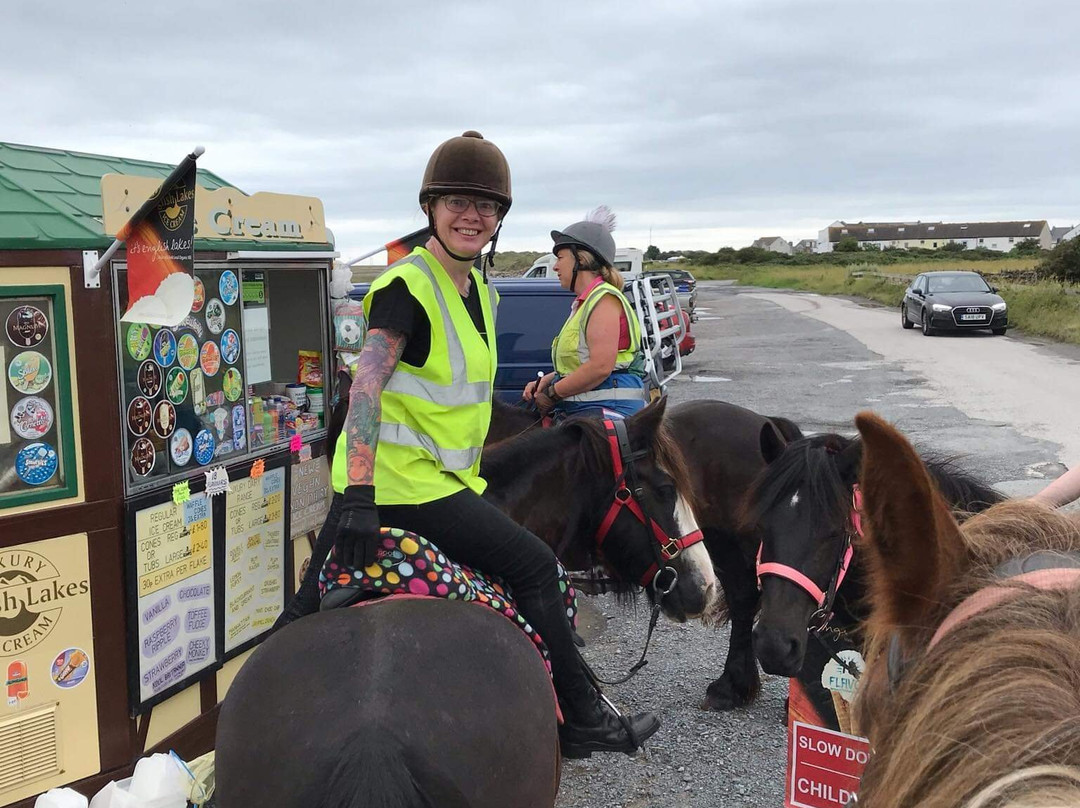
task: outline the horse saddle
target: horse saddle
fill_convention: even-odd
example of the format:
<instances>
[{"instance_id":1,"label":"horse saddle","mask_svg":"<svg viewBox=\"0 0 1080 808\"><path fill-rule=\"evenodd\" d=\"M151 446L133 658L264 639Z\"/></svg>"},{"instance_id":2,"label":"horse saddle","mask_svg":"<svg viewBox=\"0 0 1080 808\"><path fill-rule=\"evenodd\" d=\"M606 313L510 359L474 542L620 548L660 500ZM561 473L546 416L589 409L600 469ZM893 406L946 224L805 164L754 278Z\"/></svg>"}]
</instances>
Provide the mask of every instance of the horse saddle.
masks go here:
<instances>
[{"instance_id":1,"label":"horse saddle","mask_svg":"<svg viewBox=\"0 0 1080 808\"><path fill-rule=\"evenodd\" d=\"M534 642L550 673L549 651L535 628L519 613L510 589L500 579L451 560L427 539L406 530L383 527L376 563L362 569L354 569L340 565L333 550L319 573L319 586L322 597L320 611L351 606L395 595L419 596L478 602L495 610L513 622ZM577 612L576 592L565 569L558 564L559 583L571 626L575 628ZM575 642L583 643L575 632Z\"/></svg>"}]
</instances>

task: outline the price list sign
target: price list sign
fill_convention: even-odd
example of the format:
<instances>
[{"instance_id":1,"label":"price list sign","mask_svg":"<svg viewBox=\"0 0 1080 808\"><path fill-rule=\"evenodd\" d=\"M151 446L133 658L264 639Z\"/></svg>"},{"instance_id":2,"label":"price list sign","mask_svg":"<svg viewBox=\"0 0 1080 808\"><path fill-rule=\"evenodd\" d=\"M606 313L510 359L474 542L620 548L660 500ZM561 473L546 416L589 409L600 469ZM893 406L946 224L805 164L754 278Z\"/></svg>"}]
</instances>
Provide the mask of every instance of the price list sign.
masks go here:
<instances>
[{"instance_id":1,"label":"price list sign","mask_svg":"<svg viewBox=\"0 0 1080 808\"><path fill-rule=\"evenodd\" d=\"M270 629L283 608L285 592L285 522L284 517L285 471L283 467L267 471L260 477L231 482L231 491L226 494L225 590L224 599L224 649L228 653Z\"/></svg>"},{"instance_id":2,"label":"price list sign","mask_svg":"<svg viewBox=\"0 0 1080 808\"><path fill-rule=\"evenodd\" d=\"M213 518L209 499L202 493L181 504L170 502L135 512L135 554L137 598L139 701L144 702L174 688L200 671L216 663L213 556L211 550Z\"/></svg>"}]
</instances>

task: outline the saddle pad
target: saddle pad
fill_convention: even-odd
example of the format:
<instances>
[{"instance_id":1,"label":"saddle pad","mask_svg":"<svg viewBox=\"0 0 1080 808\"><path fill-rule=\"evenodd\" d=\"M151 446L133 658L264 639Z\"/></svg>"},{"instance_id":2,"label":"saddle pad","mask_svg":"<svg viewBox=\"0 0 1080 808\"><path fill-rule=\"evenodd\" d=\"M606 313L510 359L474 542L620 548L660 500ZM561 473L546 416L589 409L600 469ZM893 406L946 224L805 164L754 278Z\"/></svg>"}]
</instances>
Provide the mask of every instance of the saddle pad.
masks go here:
<instances>
[{"instance_id":1,"label":"saddle pad","mask_svg":"<svg viewBox=\"0 0 1080 808\"><path fill-rule=\"evenodd\" d=\"M336 560L336 550L331 552L320 573L319 586L322 595L341 586L358 587L366 593L365 600L392 595L406 594L476 602L483 604L505 616L521 629L535 644L549 673L551 669L548 649L539 634L519 612L508 587L499 579L449 559L433 544L417 534L399 529L382 527L381 544L376 563L358 571L345 567ZM565 569L557 561L560 588L570 623L576 628L576 592Z\"/></svg>"}]
</instances>

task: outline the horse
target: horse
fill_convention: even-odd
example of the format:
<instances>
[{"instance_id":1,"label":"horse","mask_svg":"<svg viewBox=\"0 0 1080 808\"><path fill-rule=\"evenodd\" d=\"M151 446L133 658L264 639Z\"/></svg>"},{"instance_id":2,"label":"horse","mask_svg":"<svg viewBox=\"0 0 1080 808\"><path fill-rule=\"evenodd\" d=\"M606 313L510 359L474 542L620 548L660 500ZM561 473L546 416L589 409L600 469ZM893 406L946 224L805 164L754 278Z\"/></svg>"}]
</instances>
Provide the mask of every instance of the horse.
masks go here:
<instances>
[{"instance_id":1,"label":"horse","mask_svg":"<svg viewBox=\"0 0 1080 808\"><path fill-rule=\"evenodd\" d=\"M1080 805L1080 520L1031 501L1017 500L997 504L960 525L920 457L902 435L875 415L863 413L855 418L864 448L861 481L866 538L859 543L865 557L870 610L867 626L867 664L852 708L860 731L868 737L873 751L863 773L857 799L858 806L905 806L989 808Z\"/></svg>"},{"instance_id":2,"label":"horse","mask_svg":"<svg viewBox=\"0 0 1080 808\"><path fill-rule=\"evenodd\" d=\"M223 808L254 805L325 808L440 806L553 806L558 785L559 761L556 709L550 677L532 642L507 619L478 604L430 599L388 598L355 608L315 613L289 624L262 643L237 675L219 712L216 750L218 804ZM655 528L670 538L685 535L697 529L683 493L689 491L682 459L662 426L665 404L661 400L624 421L629 452L613 454L606 426L599 419L572 418L556 429L536 430L485 449L480 472L489 483L485 496L551 544L568 542L564 556L588 564L603 563L627 588L643 582L669 615L681 620L707 610L716 586L712 569L700 542L667 559ZM617 493L625 490L653 524L647 529L629 507L619 508L601 547L593 540ZM632 466L632 491L616 484L616 463ZM675 573L659 586L652 569L656 564Z\"/></svg>"},{"instance_id":3,"label":"horse","mask_svg":"<svg viewBox=\"0 0 1080 808\"><path fill-rule=\"evenodd\" d=\"M863 451L863 441L836 434L822 434L788 443L778 442L772 430L761 430L761 452L769 464L751 488L744 517L760 537L760 610L753 634L754 650L765 672L800 679L825 720L831 720L832 700L820 682L821 668L836 647L858 648L866 615L864 582L865 557L851 547L857 536L859 520L855 493ZM1005 497L949 460L930 459L925 462L938 489L957 514L977 513ZM808 646L811 636L820 642Z\"/></svg>"},{"instance_id":4,"label":"horse","mask_svg":"<svg viewBox=\"0 0 1080 808\"><path fill-rule=\"evenodd\" d=\"M767 431L774 446L802 438L802 432L794 422L781 416L764 416L746 408L716 400L694 400L668 408L665 422L686 463L697 509L695 514L724 596L708 619L718 624L730 620L730 639L723 673L708 685L702 708L721 711L747 706L755 699L761 684L752 642L752 630L759 599L754 560L760 540L753 527L743 519L744 501L754 482L768 465L762 451L761 435ZM533 409L497 404L488 437L489 445L539 427L539 414Z\"/></svg>"}]
</instances>

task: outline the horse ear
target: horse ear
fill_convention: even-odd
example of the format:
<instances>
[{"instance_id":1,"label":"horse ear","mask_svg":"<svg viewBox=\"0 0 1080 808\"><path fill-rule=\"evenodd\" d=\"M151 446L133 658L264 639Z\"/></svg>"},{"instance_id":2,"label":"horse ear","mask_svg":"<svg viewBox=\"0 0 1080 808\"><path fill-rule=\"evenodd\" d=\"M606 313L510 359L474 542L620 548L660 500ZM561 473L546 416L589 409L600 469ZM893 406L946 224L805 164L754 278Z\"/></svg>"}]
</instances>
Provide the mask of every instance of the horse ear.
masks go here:
<instances>
[{"instance_id":1,"label":"horse ear","mask_svg":"<svg viewBox=\"0 0 1080 808\"><path fill-rule=\"evenodd\" d=\"M837 468L842 480L850 486L858 481L863 455L863 445L861 441L856 439L849 442L844 448L839 451L837 461Z\"/></svg>"},{"instance_id":2,"label":"horse ear","mask_svg":"<svg viewBox=\"0 0 1080 808\"><path fill-rule=\"evenodd\" d=\"M861 479L863 520L866 527L873 629L877 631L919 632L935 627L949 586L960 572L964 561L963 541L957 524L922 460L910 444L897 430L873 413L863 412L856 416L855 423L862 437L863 451Z\"/></svg>"},{"instance_id":3,"label":"horse ear","mask_svg":"<svg viewBox=\"0 0 1080 808\"><path fill-rule=\"evenodd\" d=\"M662 397L626 419L627 430L632 444L650 443L655 435L659 432L663 419L666 407L666 395Z\"/></svg>"},{"instance_id":4,"label":"horse ear","mask_svg":"<svg viewBox=\"0 0 1080 808\"><path fill-rule=\"evenodd\" d=\"M767 464L771 464L781 456L787 446L787 442L781 434L778 428L770 421L766 420L762 425L759 436L759 442L762 456Z\"/></svg>"}]
</instances>

